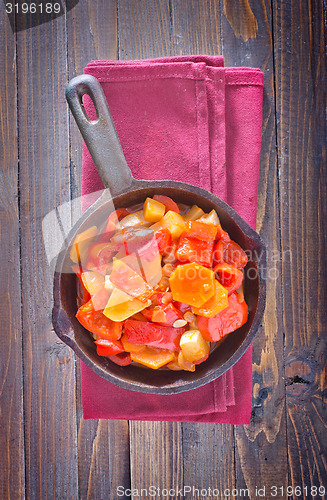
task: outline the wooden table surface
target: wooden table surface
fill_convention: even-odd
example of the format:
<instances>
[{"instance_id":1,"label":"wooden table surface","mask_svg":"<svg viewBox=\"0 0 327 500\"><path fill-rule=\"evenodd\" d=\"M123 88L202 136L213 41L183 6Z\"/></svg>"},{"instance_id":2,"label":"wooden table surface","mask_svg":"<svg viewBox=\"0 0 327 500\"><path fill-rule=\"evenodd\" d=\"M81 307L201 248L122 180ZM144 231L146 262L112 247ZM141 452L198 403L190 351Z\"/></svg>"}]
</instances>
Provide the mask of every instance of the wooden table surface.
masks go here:
<instances>
[{"instance_id":1,"label":"wooden table surface","mask_svg":"<svg viewBox=\"0 0 327 500\"><path fill-rule=\"evenodd\" d=\"M131 498L128 488L136 489L133 498L151 485L163 489L152 498L164 497L165 489L189 486L199 489L183 497L207 498L201 489L219 489L212 498L288 498L327 498L320 486L327 487L326 458L326 322L327 318L326 287L326 160L325 94L326 82L324 1L318 0L66 0L67 12L50 22L13 32L2 1L0 7L0 122L1 146L0 219L1 254L0 449L0 499L103 499ZM137 59L184 54L223 54L226 66L260 66L265 76L262 149L257 227L268 248L267 304L263 324L253 345L253 406L250 426L208 424L96 420L82 420L79 365L70 349L59 341L51 326L52 278L42 242L41 219L55 207L81 194L81 138L65 103L64 90L69 79L80 73L91 59ZM182 498L178 492L168 498Z\"/></svg>"}]
</instances>

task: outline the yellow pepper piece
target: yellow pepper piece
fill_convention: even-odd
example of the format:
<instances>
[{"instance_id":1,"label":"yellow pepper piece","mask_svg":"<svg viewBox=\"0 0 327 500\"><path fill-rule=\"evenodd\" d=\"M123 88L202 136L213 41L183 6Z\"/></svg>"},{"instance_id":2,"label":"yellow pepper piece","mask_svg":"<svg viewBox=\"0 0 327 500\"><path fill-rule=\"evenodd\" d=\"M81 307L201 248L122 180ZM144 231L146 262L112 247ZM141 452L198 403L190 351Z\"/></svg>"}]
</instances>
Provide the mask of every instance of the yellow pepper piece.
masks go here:
<instances>
[{"instance_id":1,"label":"yellow pepper piece","mask_svg":"<svg viewBox=\"0 0 327 500\"><path fill-rule=\"evenodd\" d=\"M186 224L182 216L174 211L168 211L160 221L150 227L150 229L157 231L161 229L168 229L172 235L173 238L175 239L179 238L182 233L186 228Z\"/></svg>"},{"instance_id":2,"label":"yellow pepper piece","mask_svg":"<svg viewBox=\"0 0 327 500\"><path fill-rule=\"evenodd\" d=\"M171 370L176 371L180 371L183 369L178 363L178 357L179 353L176 352L175 351L173 360L165 366Z\"/></svg>"},{"instance_id":3,"label":"yellow pepper piece","mask_svg":"<svg viewBox=\"0 0 327 500\"><path fill-rule=\"evenodd\" d=\"M216 211L213 209L209 214L205 214L201 216L198 220L198 222L204 222L202 223L212 224L218 226L220 225L220 221Z\"/></svg>"},{"instance_id":4,"label":"yellow pepper piece","mask_svg":"<svg viewBox=\"0 0 327 500\"><path fill-rule=\"evenodd\" d=\"M199 207L197 205L193 205L184 215L183 217L186 222L192 220L196 220L203 216L204 215L204 211Z\"/></svg>"},{"instance_id":5,"label":"yellow pepper piece","mask_svg":"<svg viewBox=\"0 0 327 500\"><path fill-rule=\"evenodd\" d=\"M119 223L120 230L126 227L136 226L148 226L151 224L150 222L145 220L142 209L140 211L132 213L124 217Z\"/></svg>"},{"instance_id":6,"label":"yellow pepper piece","mask_svg":"<svg viewBox=\"0 0 327 500\"><path fill-rule=\"evenodd\" d=\"M215 294L215 276L213 271L196 263L189 263L177 267L172 274L169 279L170 286L172 294L174 300L199 308L209 300Z\"/></svg>"},{"instance_id":7,"label":"yellow pepper piece","mask_svg":"<svg viewBox=\"0 0 327 500\"><path fill-rule=\"evenodd\" d=\"M81 278L84 285L87 290L90 294L90 295L94 295L104 284L105 279L103 275L100 273L96 271L86 271L81 274Z\"/></svg>"},{"instance_id":8,"label":"yellow pepper piece","mask_svg":"<svg viewBox=\"0 0 327 500\"><path fill-rule=\"evenodd\" d=\"M178 355L178 363L180 367L184 370L194 372L195 370L195 363L193 362L187 362L184 358L182 351L180 351Z\"/></svg>"},{"instance_id":9,"label":"yellow pepper piece","mask_svg":"<svg viewBox=\"0 0 327 500\"><path fill-rule=\"evenodd\" d=\"M204 357L208 354L210 349L209 344L203 337L199 330L190 330L185 332L182 336L180 340L180 345L184 360L191 363L200 359Z\"/></svg>"},{"instance_id":10,"label":"yellow pepper piece","mask_svg":"<svg viewBox=\"0 0 327 500\"><path fill-rule=\"evenodd\" d=\"M98 231L96 226L92 226L86 230L81 233L77 235L72 246L70 250L70 259L75 263L83 262L87 256L88 248L93 238L97 235L97 231Z\"/></svg>"},{"instance_id":11,"label":"yellow pepper piece","mask_svg":"<svg viewBox=\"0 0 327 500\"><path fill-rule=\"evenodd\" d=\"M147 198L144 204L143 209L143 214L146 221L153 222L157 222L164 216L165 212L165 205L153 199L149 198Z\"/></svg>"},{"instance_id":12,"label":"yellow pepper piece","mask_svg":"<svg viewBox=\"0 0 327 500\"><path fill-rule=\"evenodd\" d=\"M191 307L194 314L210 318L214 316L224 309L229 306L228 299L228 293L227 289L216 280L215 281L214 285L215 287L215 292L213 296L205 303L201 307L197 308L198 307Z\"/></svg>"},{"instance_id":13,"label":"yellow pepper piece","mask_svg":"<svg viewBox=\"0 0 327 500\"><path fill-rule=\"evenodd\" d=\"M153 369L157 369L165 365L170 362L174 359L174 352L163 350L158 351L147 346L144 350L138 353L131 352L131 357L132 361L135 361L148 367Z\"/></svg>"},{"instance_id":14,"label":"yellow pepper piece","mask_svg":"<svg viewBox=\"0 0 327 500\"><path fill-rule=\"evenodd\" d=\"M126 334L123 334L121 338L120 339L126 352L134 353L138 353L142 351L146 348L146 346L141 344L134 344L128 341Z\"/></svg>"},{"instance_id":15,"label":"yellow pepper piece","mask_svg":"<svg viewBox=\"0 0 327 500\"><path fill-rule=\"evenodd\" d=\"M113 321L120 322L125 320L132 316L136 313L151 305L151 301L143 302L136 298L125 302L119 303L111 307L107 305L104 310L103 314Z\"/></svg>"}]
</instances>

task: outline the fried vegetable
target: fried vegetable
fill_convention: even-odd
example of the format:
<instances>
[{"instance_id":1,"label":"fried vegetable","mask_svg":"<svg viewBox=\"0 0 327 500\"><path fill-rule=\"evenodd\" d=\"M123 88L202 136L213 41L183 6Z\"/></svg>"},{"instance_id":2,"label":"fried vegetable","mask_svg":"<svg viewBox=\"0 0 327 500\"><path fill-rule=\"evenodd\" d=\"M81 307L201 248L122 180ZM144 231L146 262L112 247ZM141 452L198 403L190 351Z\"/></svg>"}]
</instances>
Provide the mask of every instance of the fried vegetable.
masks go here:
<instances>
[{"instance_id":1,"label":"fried vegetable","mask_svg":"<svg viewBox=\"0 0 327 500\"><path fill-rule=\"evenodd\" d=\"M146 221L154 223L155 222L157 222L164 216L166 209L165 205L161 203L160 202L150 198L147 198L144 204L143 210L143 214Z\"/></svg>"},{"instance_id":2,"label":"fried vegetable","mask_svg":"<svg viewBox=\"0 0 327 500\"><path fill-rule=\"evenodd\" d=\"M200 307L212 297L215 292L215 288L214 284L215 280L213 271L196 263L189 263L177 267L169 279L170 286L174 301L175 300L196 307Z\"/></svg>"}]
</instances>

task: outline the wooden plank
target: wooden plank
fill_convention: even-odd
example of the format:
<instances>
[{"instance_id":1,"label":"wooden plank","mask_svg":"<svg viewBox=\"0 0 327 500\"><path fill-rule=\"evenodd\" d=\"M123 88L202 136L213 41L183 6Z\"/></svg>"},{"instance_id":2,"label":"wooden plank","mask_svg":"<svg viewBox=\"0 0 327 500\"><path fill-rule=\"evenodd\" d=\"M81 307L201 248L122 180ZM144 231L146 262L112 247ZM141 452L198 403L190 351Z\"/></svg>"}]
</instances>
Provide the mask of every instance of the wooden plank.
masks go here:
<instances>
[{"instance_id":1,"label":"wooden plank","mask_svg":"<svg viewBox=\"0 0 327 500\"><path fill-rule=\"evenodd\" d=\"M142 488L148 489L151 486L157 487L155 499L165 495L163 490L177 489L183 487L183 474L184 470L183 466L181 424L176 422L148 422L130 421L130 446L131 468L131 489L139 490L139 496ZM169 498L176 499L181 497L177 493L171 494Z\"/></svg>"},{"instance_id":2,"label":"wooden plank","mask_svg":"<svg viewBox=\"0 0 327 500\"><path fill-rule=\"evenodd\" d=\"M227 0L223 2L222 31L222 46L226 66L245 66L260 67L264 74L263 126L257 218L257 228L266 244L268 261L267 270L267 292L266 309L262 326L253 343L253 406L250 426L235 426L236 488L249 488L250 494L254 496L256 487L261 488L265 486L268 492L273 485L287 486L286 426L284 401L285 389L283 381L283 334L281 318L281 253L279 237L279 199L277 171L274 72L271 10L269 1L251 2L239 0L231 6Z\"/></svg>"},{"instance_id":3,"label":"wooden plank","mask_svg":"<svg viewBox=\"0 0 327 500\"><path fill-rule=\"evenodd\" d=\"M326 158L326 126L324 110L325 106L326 70L324 53L325 41L325 15L323 2L298 1L274 1L277 115L279 120L278 139L278 148L280 175L282 251L291 253L292 258L283 260L283 289L285 345L285 381L287 386L288 454L291 486L299 486L304 492L308 488L307 497L313 497L314 488L327 483L326 459L326 426L327 420L326 397L326 315L327 311L326 278L326 187L327 183Z\"/></svg>"},{"instance_id":4,"label":"wooden plank","mask_svg":"<svg viewBox=\"0 0 327 500\"><path fill-rule=\"evenodd\" d=\"M229 425L204 424L200 423L182 423L183 444L183 477L184 485L192 485L195 489L192 498L202 498L201 490L212 489L217 489L221 492L227 489L235 488L234 465L234 445L233 426ZM172 45L172 55L203 54L221 54L220 11L220 2L215 0L182 2L182 0L173 0L172 5L171 17L172 21L171 33ZM219 498L225 498L221 493Z\"/></svg>"},{"instance_id":5,"label":"wooden plank","mask_svg":"<svg viewBox=\"0 0 327 500\"><path fill-rule=\"evenodd\" d=\"M207 54L217 55L221 54L221 38L220 27L221 21L220 0L189 0L186 2L182 0L173 0L171 11L171 45L172 55Z\"/></svg>"},{"instance_id":6,"label":"wooden plank","mask_svg":"<svg viewBox=\"0 0 327 500\"><path fill-rule=\"evenodd\" d=\"M52 277L42 239L42 218L70 198L69 175L68 115L64 95L67 67L65 15L57 19L17 33L17 53L19 100L19 137L20 171L19 180L20 194L22 288L24 385L26 496L32 499L58 499L77 498L78 493L77 476L77 447L75 397L75 367L73 351L59 341L52 328L51 318L52 298ZM51 226L50 235L58 236ZM68 210L66 223L70 224L70 215Z\"/></svg>"},{"instance_id":7,"label":"wooden plank","mask_svg":"<svg viewBox=\"0 0 327 500\"><path fill-rule=\"evenodd\" d=\"M82 409L79 362L77 366L77 403L79 492L80 498L117 498L116 491L118 486L125 488L130 488L129 453L129 433L127 421L83 420ZM116 1L100 0L96 2L91 0L78 3L67 15L68 78L70 79L77 75L82 73L88 62L94 59L115 59L117 55L117 8ZM74 205L73 220L77 220L81 212L81 204L79 198L81 194L82 164L82 138L74 120L70 114L69 118L70 130L70 143L71 187L72 197L77 201Z\"/></svg>"},{"instance_id":8,"label":"wooden plank","mask_svg":"<svg viewBox=\"0 0 327 500\"><path fill-rule=\"evenodd\" d=\"M131 421L130 426L130 453L131 487L139 490L153 485L161 489L173 487L182 485L183 464L182 459L182 445L181 424L169 422L147 422ZM136 59L157 57L171 55L170 50L170 13L168 0L157 2L143 2L123 0L118 0L118 21L119 59Z\"/></svg>"},{"instance_id":9,"label":"wooden plank","mask_svg":"<svg viewBox=\"0 0 327 500\"><path fill-rule=\"evenodd\" d=\"M0 330L1 347L0 356L0 437L1 460L0 471L0 498L5 499L13 498L18 499L24 498L24 440L23 417L23 393L21 319L19 247L18 167L17 126L16 45L15 37L3 7L0 11L0 38L6 50L0 50L0 165L1 169L0 188L0 208L1 284L0 321L2 326Z\"/></svg>"},{"instance_id":10,"label":"wooden plank","mask_svg":"<svg viewBox=\"0 0 327 500\"><path fill-rule=\"evenodd\" d=\"M163 0L152 2L140 2L136 0L118 0L118 41L119 59L142 59L160 57L170 55L171 44L170 37L170 24L171 22L169 0Z\"/></svg>"}]
</instances>

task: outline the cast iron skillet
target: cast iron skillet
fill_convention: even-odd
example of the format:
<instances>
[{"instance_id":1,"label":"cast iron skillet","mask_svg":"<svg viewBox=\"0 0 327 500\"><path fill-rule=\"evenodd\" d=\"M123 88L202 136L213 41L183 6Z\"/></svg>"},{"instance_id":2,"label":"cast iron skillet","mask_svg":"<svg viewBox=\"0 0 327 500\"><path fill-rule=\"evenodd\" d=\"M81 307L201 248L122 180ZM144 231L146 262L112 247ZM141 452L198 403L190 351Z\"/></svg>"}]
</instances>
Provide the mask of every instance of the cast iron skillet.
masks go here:
<instances>
[{"instance_id":1,"label":"cast iron skillet","mask_svg":"<svg viewBox=\"0 0 327 500\"><path fill-rule=\"evenodd\" d=\"M111 192L115 208L128 207L142 202L155 194L165 194L177 201L191 206L195 204L199 206L206 212L215 209L219 216L222 226L230 235L251 256L245 270L244 291L249 310L249 317L247 323L221 340L219 346L213 351L205 362L197 366L195 372L162 370L154 370L131 365L122 368L106 358L97 355L94 342L90 335L80 324L75 317L77 309L76 296L76 276L70 272L66 272L71 266L69 251L76 235L101 220L105 221L112 210L110 193L106 189L102 195L80 218L72 229L58 258L54 279L53 326L59 338L73 349L79 358L103 378L122 388L145 393L168 394L184 392L201 386L219 377L235 364L249 347L260 325L264 310L266 288L264 274L266 263L265 247L259 235L227 204L206 190L184 183L169 181L144 181L134 179L124 157L105 97L98 81L93 76L83 75L72 79L67 87L66 96L68 103L104 184ZM92 99L97 112L97 118L92 121L86 116L81 97L87 93Z\"/></svg>"}]
</instances>

